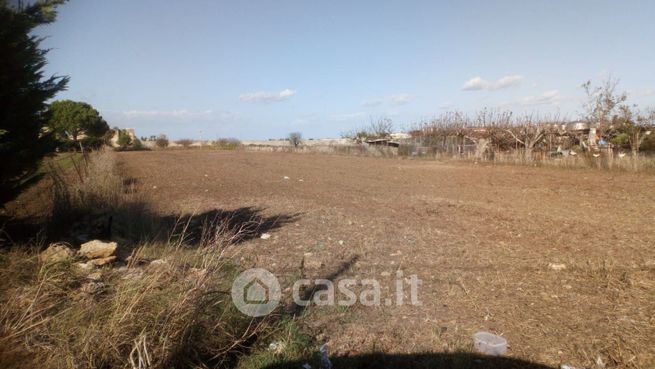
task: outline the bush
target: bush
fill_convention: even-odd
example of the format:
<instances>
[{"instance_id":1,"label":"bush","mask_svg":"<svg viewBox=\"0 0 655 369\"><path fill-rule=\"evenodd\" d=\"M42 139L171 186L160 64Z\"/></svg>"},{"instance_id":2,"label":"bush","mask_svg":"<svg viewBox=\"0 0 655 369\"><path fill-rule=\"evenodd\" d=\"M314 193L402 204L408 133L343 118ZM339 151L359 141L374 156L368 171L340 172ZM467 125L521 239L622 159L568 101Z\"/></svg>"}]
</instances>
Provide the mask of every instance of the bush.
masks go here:
<instances>
[{"instance_id":1,"label":"bush","mask_svg":"<svg viewBox=\"0 0 655 369\"><path fill-rule=\"evenodd\" d=\"M143 144L141 140L137 138L138 139L134 139L134 140L131 147L132 150L143 150L144 148Z\"/></svg>"},{"instance_id":2,"label":"bush","mask_svg":"<svg viewBox=\"0 0 655 369\"><path fill-rule=\"evenodd\" d=\"M625 148L629 148L629 138L628 134L624 133L620 133L611 138L610 141L613 144L619 147Z\"/></svg>"},{"instance_id":3,"label":"bush","mask_svg":"<svg viewBox=\"0 0 655 369\"><path fill-rule=\"evenodd\" d=\"M655 151L655 132L654 132L649 135L646 136L640 147L640 151Z\"/></svg>"},{"instance_id":4,"label":"bush","mask_svg":"<svg viewBox=\"0 0 655 369\"><path fill-rule=\"evenodd\" d=\"M301 144L302 140L302 136L300 132L293 132L289 134L288 139L289 143L295 147L297 147Z\"/></svg>"},{"instance_id":5,"label":"bush","mask_svg":"<svg viewBox=\"0 0 655 369\"><path fill-rule=\"evenodd\" d=\"M176 141L175 142L175 143L182 146L183 148L187 149L193 144L193 140L189 139L181 139Z\"/></svg>"},{"instance_id":6,"label":"bush","mask_svg":"<svg viewBox=\"0 0 655 369\"><path fill-rule=\"evenodd\" d=\"M169 141L166 135L165 134L161 134L155 139L155 143L157 147L162 148L167 148L169 145Z\"/></svg>"},{"instance_id":7,"label":"bush","mask_svg":"<svg viewBox=\"0 0 655 369\"><path fill-rule=\"evenodd\" d=\"M223 139L218 139L212 143L212 146L217 149L224 150L235 150L237 149L241 146L241 142L239 140L231 138L221 138Z\"/></svg>"},{"instance_id":8,"label":"bush","mask_svg":"<svg viewBox=\"0 0 655 369\"><path fill-rule=\"evenodd\" d=\"M125 130L118 129L117 132L118 136L117 143L119 150L126 150L132 143L132 138L130 134Z\"/></svg>"}]
</instances>

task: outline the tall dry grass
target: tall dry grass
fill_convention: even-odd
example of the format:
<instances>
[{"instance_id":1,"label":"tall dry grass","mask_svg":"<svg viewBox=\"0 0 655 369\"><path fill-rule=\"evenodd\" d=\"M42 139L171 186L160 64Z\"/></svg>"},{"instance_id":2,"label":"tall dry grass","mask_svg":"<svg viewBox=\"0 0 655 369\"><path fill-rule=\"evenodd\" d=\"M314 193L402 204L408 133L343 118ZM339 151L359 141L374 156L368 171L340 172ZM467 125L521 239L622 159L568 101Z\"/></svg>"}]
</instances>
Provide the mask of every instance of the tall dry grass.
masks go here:
<instances>
[{"instance_id":1,"label":"tall dry grass","mask_svg":"<svg viewBox=\"0 0 655 369\"><path fill-rule=\"evenodd\" d=\"M197 248L176 248L169 245L147 245L138 249L129 265L121 268L106 268L89 275L72 262L41 264L33 251L15 251L0 256L0 274L5 282L0 292L0 302L3 307L0 316L0 367L7 368L51 367L62 368L146 368L183 367L228 361L250 339L260 332L265 322L255 323L235 310L228 295L235 270L216 250ZM141 265L145 260L138 255L157 255L159 262Z\"/></svg>"},{"instance_id":2,"label":"tall dry grass","mask_svg":"<svg viewBox=\"0 0 655 369\"><path fill-rule=\"evenodd\" d=\"M187 244L186 225L177 225L178 232L166 242L156 240L135 245L127 262L123 264L86 271L75 259L47 264L39 259L39 248L17 248L0 254L0 340L0 368L147 368L198 367L227 365L255 337L264 331L268 321L262 320L254 321L238 312L231 302L230 286L237 269L223 254L240 237L239 232L251 232L250 224L245 230L225 226L229 220L216 219L204 224L201 241L192 245ZM132 214L119 214L126 220L147 216L141 208L129 205L138 200L126 187L116 169L116 159L111 151L90 154L85 164L71 173L57 172L55 183L54 223L71 220L80 214L97 211L126 212Z\"/></svg>"}]
</instances>

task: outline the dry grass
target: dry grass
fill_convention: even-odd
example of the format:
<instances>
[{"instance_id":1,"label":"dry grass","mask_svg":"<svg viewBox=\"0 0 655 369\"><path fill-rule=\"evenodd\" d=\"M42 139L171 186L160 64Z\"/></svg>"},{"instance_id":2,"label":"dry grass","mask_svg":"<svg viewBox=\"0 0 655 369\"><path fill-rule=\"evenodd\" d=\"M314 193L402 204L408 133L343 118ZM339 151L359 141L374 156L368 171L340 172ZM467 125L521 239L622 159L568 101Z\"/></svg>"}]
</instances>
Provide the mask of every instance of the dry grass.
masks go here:
<instances>
[{"instance_id":1,"label":"dry grass","mask_svg":"<svg viewBox=\"0 0 655 369\"><path fill-rule=\"evenodd\" d=\"M105 267L90 273L83 270L75 260L44 264L38 257L39 246L17 248L0 254L0 307L0 368L57 367L64 368L155 368L221 366L233 361L238 353L270 323L264 320L254 321L238 312L231 302L229 291L236 269L223 253L246 232L256 231L256 219L239 228L229 227L231 219L211 219L202 224L202 238L192 245L188 244L187 231L192 218L177 222L167 242L141 242L133 250L128 262L122 267ZM61 170L53 171L55 178L53 224L69 222L84 213L110 212L119 219L118 224L133 223L139 232L123 232L132 236L145 234L143 224L154 222L141 206L135 205L137 198L129 191L116 171L115 153L107 151L94 153L76 164L74 173Z\"/></svg>"},{"instance_id":2,"label":"dry grass","mask_svg":"<svg viewBox=\"0 0 655 369\"><path fill-rule=\"evenodd\" d=\"M140 257L133 258L129 265L120 269L104 269L94 274L92 280L73 263L40 264L34 252L16 251L1 255L1 272L6 283L3 287L1 297L3 309L0 318L0 366L4 368L17 367L67 367L84 368L117 367L136 368L189 367L203 363L218 363L230 359L229 354L238 351L243 343L256 334L264 323L260 322L255 324L235 311L229 297L229 284L234 270L215 248L179 248L162 245L149 245L136 250L135 255L157 255L163 262L143 266Z\"/></svg>"}]
</instances>

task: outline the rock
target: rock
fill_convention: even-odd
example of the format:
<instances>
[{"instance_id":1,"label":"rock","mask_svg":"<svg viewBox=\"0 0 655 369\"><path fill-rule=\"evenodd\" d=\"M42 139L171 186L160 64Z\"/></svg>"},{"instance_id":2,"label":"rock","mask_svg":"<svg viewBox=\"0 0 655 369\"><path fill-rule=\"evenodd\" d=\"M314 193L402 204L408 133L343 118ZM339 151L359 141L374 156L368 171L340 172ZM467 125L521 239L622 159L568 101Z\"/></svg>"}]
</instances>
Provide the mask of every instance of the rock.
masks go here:
<instances>
[{"instance_id":1,"label":"rock","mask_svg":"<svg viewBox=\"0 0 655 369\"><path fill-rule=\"evenodd\" d=\"M557 271L565 270L566 269L566 265L561 263L549 263L548 266L551 269Z\"/></svg>"},{"instance_id":2,"label":"rock","mask_svg":"<svg viewBox=\"0 0 655 369\"><path fill-rule=\"evenodd\" d=\"M102 273L100 272L94 272L87 275L86 278L93 281L99 281L102 277Z\"/></svg>"},{"instance_id":3,"label":"rock","mask_svg":"<svg viewBox=\"0 0 655 369\"><path fill-rule=\"evenodd\" d=\"M84 263L80 262L75 264L82 272L89 272L94 269L95 265L89 262Z\"/></svg>"},{"instance_id":4,"label":"rock","mask_svg":"<svg viewBox=\"0 0 655 369\"><path fill-rule=\"evenodd\" d=\"M109 256L109 257L93 259L87 262L95 266L101 266L109 264L114 262L118 258L115 256Z\"/></svg>"},{"instance_id":5,"label":"rock","mask_svg":"<svg viewBox=\"0 0 655 369\"><path fill-rule=\"evenodd\" d=\"M101 282L91 281L82 286L81 289L84 292L88 294L93 295L101 293L105 288L106 287L104 283Z\"/></svg>"},{"instance_id":6,"label":"rock","mask_svg":"<svg viewBox=\"0 0 655 369\"><path fill-rule=\"evenodd\" d=\"M67 244L61 243L53 243L48 246L48 248L42 252L39 256L40 261L46 263L51 263L64 261L72 259L76 253Z\"/></svg>"},{"instance_id":7,"label":"rock","mask_svg":"<svg viewBox=\"0 0 655 369\"><path fill-rule=\"evenodd\" d=\"M92 240L81 245L79 252L79 254L89 259L106 258L113 256L116 254L119 245L115 242L105 242L98 240Z\"/></svg>"}]
</instances>

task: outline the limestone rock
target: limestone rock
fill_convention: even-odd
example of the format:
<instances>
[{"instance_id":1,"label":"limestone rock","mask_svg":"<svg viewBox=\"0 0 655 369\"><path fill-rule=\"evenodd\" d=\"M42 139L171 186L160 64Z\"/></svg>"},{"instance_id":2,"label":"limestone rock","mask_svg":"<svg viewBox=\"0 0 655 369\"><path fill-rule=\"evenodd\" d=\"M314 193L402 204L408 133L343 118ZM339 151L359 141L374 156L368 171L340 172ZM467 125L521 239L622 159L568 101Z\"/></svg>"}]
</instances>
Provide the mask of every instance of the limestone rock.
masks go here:
<instances>
[{"instance_id":1,"label":"limestone rock","mask_svg":"<svg viewBox=\"0 0 655 369\"><path fill-rule=\"evenodd\" d=\"M79 252L81 255L89 259L106 258L113 256L115 256L119 245L115 242L105 242L98 240L92 240L81 245Z\"/></svg>"},{"instance_id":2,"label":"limestone rock","mask_svg":"<svg viewBox=\"0 0 655 369\"><path fill-rule=\"evenodd\" d=\"M105 290L106 286L103 282L91 281L81 286L82 293L83 292L90 295L94 295L102 293Z\"/></svg>"},{"instance_id":3,"label":"limestone rock","mask_svg":"<svg viewBox=\"0 0 655 369\"><path fill-rule=\"evenodd\" d=\"M99 258L93 259L88 261L88 263L97 266L101 266L109 264L114 262L118 258L115 256L107 256L109 257Z\"/></svg>"},{"instance_id":4,"label":"limestone rock","mask_svg":"<svg viewBox=\"0 0 655 369\"><path fill-rule=\"evenodd\" d=\"M62 243L53 243L48 246L48 248L42 252L39 256L40 261L46 263L51 263L64 261L69 260L73 258L75 254L73 250L66 244Z\"/></svg>"},{"instance_id":5,"label":"limestone rock","mask_svg":"<svg viewBox=\"0 0 655 369\"><path fill-rule=\"evenodd\" d=\"M74 265L82 272L89 272L93 270L94 269L95 265L89 262L81 263L83 262L79 262Z\"/></svg>"}]
</instances>

